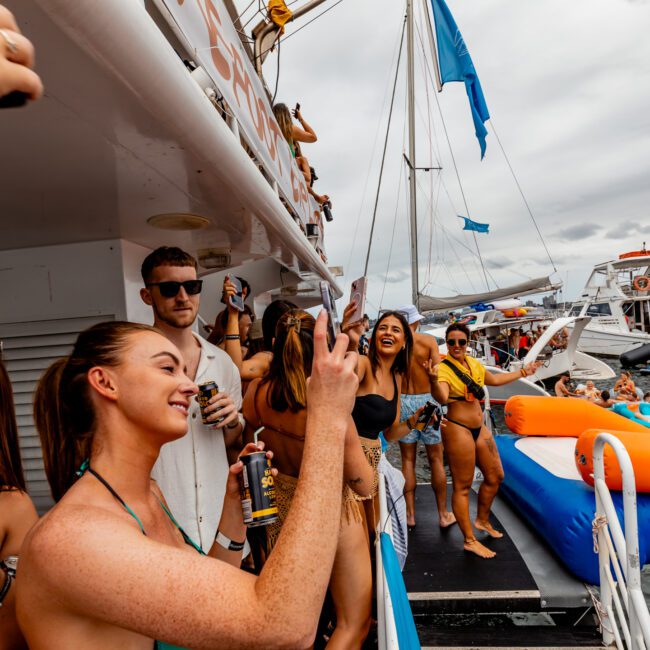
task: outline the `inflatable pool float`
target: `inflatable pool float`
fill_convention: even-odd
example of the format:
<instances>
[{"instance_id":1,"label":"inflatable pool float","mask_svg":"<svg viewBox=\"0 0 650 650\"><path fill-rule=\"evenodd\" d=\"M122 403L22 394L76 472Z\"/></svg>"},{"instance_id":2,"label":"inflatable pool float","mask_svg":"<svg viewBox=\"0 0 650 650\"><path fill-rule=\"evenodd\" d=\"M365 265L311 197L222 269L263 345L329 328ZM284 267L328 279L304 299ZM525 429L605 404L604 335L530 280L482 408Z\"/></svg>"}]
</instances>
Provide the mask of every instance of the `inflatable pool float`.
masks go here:
<instances>
[{"instance_id":1,"label":"inflatable pool float","mask_svg":"<svg viewBox=\"0 0 650 650\"><path fill-rule=\"evenodd\" d=\"M580 579L591 584L599 583L598 558L593 549L592 522L595 510L594 488L584 481L579 466L588 475L588 461L595 434L586 429L615 432L630 449L637 475L644 466L644 475L650 475L650 454L643 456L650 445L650 431L640 424L583 400L551 397L527 397L517 396L507 401L505 408L507 424L525 435L504 434L496 436L505 476L500 492L548 544L567 568ZM650 562L650 493L638 492L637 497L640 560L644 564ZM616 460L606 451L606 478L614 485ZM623 521L621 492L611 491L621 525ZM634 437L642 453L636 454L634 445L623 439L628 435ZM576 444L584 432L577 459ZM580 454L585 457L585 465L579 465ZM639 436L648 436L646 446Z\"/></svg>"}]
</instances>

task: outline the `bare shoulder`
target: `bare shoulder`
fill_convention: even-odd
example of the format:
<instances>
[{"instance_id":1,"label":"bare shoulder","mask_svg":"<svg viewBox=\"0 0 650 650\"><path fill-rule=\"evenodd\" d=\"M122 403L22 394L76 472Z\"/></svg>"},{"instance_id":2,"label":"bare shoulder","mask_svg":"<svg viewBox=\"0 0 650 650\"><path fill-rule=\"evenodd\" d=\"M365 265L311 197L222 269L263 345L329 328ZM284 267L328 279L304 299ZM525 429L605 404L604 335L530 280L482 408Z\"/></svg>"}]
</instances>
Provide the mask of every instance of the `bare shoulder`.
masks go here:
<instances>
[{"instance_id":1,"label":"bare shoulder","mask_svg":"<svg viewBox=\"0 0 650 650\"><path fill-rule=\"evenodd\" d=\"M17 489L15 490L0 491L0 511L4 519L5 515L7 519L20 518L26 517L31 515L36 516L36 512L31 499L27 493Z\"/></svg>"}]
</instances>

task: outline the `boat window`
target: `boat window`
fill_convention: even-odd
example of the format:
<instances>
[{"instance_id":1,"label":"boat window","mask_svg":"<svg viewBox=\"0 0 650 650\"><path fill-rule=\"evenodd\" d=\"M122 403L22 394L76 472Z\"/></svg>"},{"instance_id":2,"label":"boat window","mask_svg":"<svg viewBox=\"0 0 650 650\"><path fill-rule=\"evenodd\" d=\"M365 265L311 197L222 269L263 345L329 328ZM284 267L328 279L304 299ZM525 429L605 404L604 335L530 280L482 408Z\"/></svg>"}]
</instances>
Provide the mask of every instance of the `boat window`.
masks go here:
<instances>
[{"instance_id":1,"label":"boat window","mask_svg":"<svg viewBox=\"0 0 650 650\"><path fill-rule=\"evenodd\" d=\"M578 305L572 307L569 313L569 316L579 316L582 308L582 306Z\"/></svg>"},{"instance_id":2,"label":"boat window","mask_svg":"<svg viewBox=\"0 0 650 650\"><path fill-rule=\"evenodd\" d=\"M592 304L588 306L587 313L588 316L611 316L612 314L610 305L607 303L600 303L598 304Z\"/></svg>"}]
</instances>

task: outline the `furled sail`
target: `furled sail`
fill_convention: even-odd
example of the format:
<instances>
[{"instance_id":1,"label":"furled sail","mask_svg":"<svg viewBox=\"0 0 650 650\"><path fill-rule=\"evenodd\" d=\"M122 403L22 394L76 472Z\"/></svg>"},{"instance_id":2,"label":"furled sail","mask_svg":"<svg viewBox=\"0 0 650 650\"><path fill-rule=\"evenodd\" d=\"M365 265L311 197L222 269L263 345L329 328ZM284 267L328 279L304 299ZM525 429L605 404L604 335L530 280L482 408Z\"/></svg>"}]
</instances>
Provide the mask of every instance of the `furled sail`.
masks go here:
<instances>
[{"instance_id":1,"label":"furled sail","mask_svg":"<svg viewBox=\"0 0 650 650\"><path fill-rule=\"evenodd\" d=\"M482 293L468 294L446 297L435 297L419 294L419 306L420 312L450 310L471 305L477 303L489 303L495 300L518 297L531 294L555 291L561 288L562 282L553 283L549 277L541 277L514 285Z\"/></svg>"}]
</instances>

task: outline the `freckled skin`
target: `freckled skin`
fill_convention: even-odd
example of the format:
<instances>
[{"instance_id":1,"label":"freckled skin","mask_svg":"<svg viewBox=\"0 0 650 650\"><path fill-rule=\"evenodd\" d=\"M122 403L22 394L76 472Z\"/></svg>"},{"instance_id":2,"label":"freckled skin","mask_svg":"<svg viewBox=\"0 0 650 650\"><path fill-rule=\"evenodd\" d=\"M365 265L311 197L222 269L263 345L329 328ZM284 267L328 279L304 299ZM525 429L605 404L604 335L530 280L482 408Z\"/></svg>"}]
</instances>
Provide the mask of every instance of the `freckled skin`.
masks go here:
<instances>
[{"instance_id":1,"label":"freckled skin","mask_svg":"<svg viewBox=\"0 0 650 650\"><path fill-rule=\"evenodd\" d=\"M139 344L179 352L168 340L153 333L139 334L123 365L98 376L97 386L91 388L98 422L91 462L139 516L148 536L95 478L86 473L30 532L23 549L17 592L18 618L32 650L51 650L92 647L98 649L151 650L154 639L192 648L305 648L311 646L332 567L340 525L341 491L328 489L343 481L343 454L346 428L358 383L355 372L356 355L345 355L348 337L342 336L331 354L327 349L325 319L321 317L316 325L314 365L308 391L309 408L301 474L291 510L275 549L258 578L238 569L239 555L215 545L206 558L187 545L162 509L148 475L163 441L177 438L184 414L167 402L193 395L196 390L179 366L169 372L154 364L143 367ZM232 539L243 539L244 530L237 488L238 465L231 466L220 528ZM133 411L138 399L153 400L146 405L159 411L155 420L161 430L152 430L143 416ZM137 378L147 381L139 390ZM126 385L133 394L122 394Z\"/></svg>"}]
</instances>

